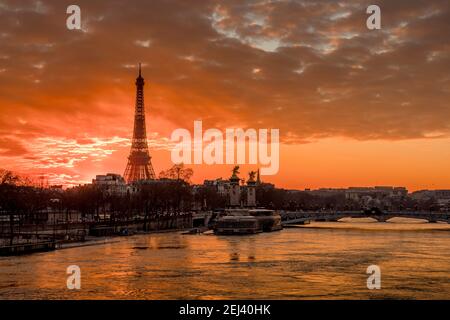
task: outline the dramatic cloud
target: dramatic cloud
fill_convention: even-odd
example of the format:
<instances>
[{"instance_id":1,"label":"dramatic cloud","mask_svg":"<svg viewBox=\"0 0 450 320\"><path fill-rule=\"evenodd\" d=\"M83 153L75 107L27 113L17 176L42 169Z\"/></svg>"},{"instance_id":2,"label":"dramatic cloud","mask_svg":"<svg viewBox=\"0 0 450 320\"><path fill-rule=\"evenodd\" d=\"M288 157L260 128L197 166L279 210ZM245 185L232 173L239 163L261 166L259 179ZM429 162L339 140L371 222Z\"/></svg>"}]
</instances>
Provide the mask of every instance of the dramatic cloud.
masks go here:
<instances>
[{"instance_id":1,"label":"dramatic cloud","mask_svg":"<svg viewBox=\"0 0 450 320\"><path fill-rule=\"evenodd\" d=\"M29 156L27 166L38 166L66 167L70 176L80 175L86 181L87 173L78 173L75 167L89 156L100 161L114 154L118 147L126 150L131 134L133 117L134 83L137 62L143 62L149 130L158 134L158 143L168 143L170 128L183 127L191 128L193 120L202 119L206 127L230 127L280 128L281 140L287 144L297 145L325 138L348 138L360 141L382 140L393 141L448 138L450 133L450 24L449 1L403 0L376 2L382 8L382 30L366 29L368 1L300 0L296 1L242 0L212 1L177 0L127 1L77 1L82 14L82 31L69 31L65 24L68 1L0 1L0 166L7 166L12 158Z\"/></svg>"}]
</instances>

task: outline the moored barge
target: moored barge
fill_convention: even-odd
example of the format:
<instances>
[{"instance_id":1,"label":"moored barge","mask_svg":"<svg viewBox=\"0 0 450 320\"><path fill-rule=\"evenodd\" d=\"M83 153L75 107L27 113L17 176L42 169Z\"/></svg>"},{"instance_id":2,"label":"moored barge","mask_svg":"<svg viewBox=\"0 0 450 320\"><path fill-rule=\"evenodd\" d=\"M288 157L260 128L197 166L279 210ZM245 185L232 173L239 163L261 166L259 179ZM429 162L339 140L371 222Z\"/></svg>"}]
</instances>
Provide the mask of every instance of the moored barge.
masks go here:
<instances>
[{"instance_id":1,"label":"moored barge","mask_svg":"<svg viewBox=\"0 0 450 320\"><path fill-rule=\"evenodd\" d=\"M214 230L214 233L220 235L237 235L254 234L262 232L270 232L280 230L282 229L281 221L281 217L275 210L261 209L229 209L225 211L223 216L218 217Z\"/></svg>"}]
</instances>

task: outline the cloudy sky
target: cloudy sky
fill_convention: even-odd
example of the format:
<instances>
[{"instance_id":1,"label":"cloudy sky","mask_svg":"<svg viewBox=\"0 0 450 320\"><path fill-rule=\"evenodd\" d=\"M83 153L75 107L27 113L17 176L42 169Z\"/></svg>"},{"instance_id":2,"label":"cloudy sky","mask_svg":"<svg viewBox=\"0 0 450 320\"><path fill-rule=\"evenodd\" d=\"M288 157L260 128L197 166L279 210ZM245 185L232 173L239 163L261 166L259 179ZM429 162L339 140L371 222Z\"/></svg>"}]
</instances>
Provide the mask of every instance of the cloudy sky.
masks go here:
<instances>
[{"instance_id":1,"label":"cloudy sky","mask_svg":"<svg viewBox=\"0 0 450 320\"><path fill-rule=\"evenodd\" d=\"M203 128L280 128L280 174L263 178L286 188L307 188L376 185L403 185L413 190L425 188L450 188L450 8L448 0L380 0L375 3L381 7L382 30L368 30L366 9L373 1L298 0L286 1L210 1L176 0L122 1L112 0L40 1L0 0L0 167L32 175L46 175L51 183L75 184L88 181L97 174L109 172L124 173L132 132L135 92L136 63L143 62L148 137L156 173L170 167L170 133L177 128L192 129L194 120L203 120ZM229 175L230 165L203 166L194 166L194 181ZM82 30L68 30L66 8L75 3L81 8Z\"/></svg>"}]
</instances>

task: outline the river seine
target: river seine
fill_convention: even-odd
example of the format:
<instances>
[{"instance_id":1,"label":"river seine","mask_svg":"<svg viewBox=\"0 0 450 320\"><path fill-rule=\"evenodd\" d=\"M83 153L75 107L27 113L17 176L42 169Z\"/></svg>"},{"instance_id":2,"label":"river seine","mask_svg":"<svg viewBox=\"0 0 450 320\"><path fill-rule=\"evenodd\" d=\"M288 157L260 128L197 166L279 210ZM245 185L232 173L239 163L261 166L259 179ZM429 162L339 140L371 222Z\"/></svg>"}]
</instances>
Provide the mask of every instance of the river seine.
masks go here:
<instances>
[{"instance_id":1,"label":"river seine","mask_svg":"<svg viewBox=\"0 0 450 320\"><path fill-rule=\"evenodd\" d=\"M112 239L110 243L59 250L16 257L0 257L0 299L450 299L450 224L431 224L395 218L393 222L381 223L353 219L342 222L315 223L299 228L287 228L278 232L244 236L188 235L175 232L132 236ZM81 270L81 290L68 290L66 284L67 277L66 270L69 265L78 265ZM368 290L366 268L371 265L378 265L381 269L381 289Z\"/></svg>"}]
</instances>

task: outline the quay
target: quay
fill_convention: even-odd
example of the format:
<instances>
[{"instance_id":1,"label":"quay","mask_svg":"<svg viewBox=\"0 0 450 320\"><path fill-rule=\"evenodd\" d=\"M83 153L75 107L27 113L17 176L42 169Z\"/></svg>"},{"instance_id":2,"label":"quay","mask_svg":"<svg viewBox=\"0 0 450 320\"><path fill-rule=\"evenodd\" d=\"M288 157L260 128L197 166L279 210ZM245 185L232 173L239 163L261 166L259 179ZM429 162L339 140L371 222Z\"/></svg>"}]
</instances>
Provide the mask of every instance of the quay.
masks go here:
<instances>
[{"instance_id":1,"label":"quay","mask_svg":"<svg viewBox=\"0 0 450 320\"><path fill-rule=\"evenodd\" d=\"M24 224L20 226L16 223L11 224L5 220L0 223L0 256L5 256L20 255L38 252L43 252L75 246L100 243L99 239L110 239L116 237L145 233L177 231L191 229L194 221L197 226L204 226L211 214L193 214L188 212L177 215L167 215L148 219L140 218L118 221L105 220L101 221L92 221L80 222L78 221L58 223L54 220L51 222L46 221L38 224Z\"/></svg>"},{"instance_id":2,"label":"quay","mask_svg":"<svg viewBox=\"0 0 450 320\"><path fill-rule=\"evenodd\" d=\"M8 246L4 246L0 247L0 256L5 256L18 255L38 252L42 252L51 251L56 249L56 243L52 241L44 241L46 242L28 243L20 244L16 244Z\"/></svg>"}]
</instances>

